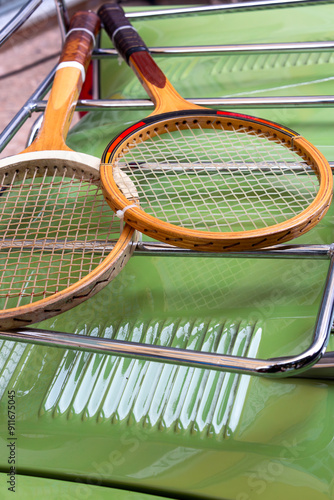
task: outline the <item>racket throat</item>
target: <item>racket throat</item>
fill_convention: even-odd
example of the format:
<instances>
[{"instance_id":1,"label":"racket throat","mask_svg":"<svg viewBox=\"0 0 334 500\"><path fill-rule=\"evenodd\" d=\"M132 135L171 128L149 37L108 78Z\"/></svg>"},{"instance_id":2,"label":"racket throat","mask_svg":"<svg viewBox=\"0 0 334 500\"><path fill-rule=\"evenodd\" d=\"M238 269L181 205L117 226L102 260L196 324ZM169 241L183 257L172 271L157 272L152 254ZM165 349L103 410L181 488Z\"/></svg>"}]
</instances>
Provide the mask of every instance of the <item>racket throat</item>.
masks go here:
<instances>
[{"instance_id":1,"label":"racket throat","mask_svg":"<svg viewBox=\"0 0 334 500\"><path fill-rule=\"evenodd\" d=\"M139 79L145 90L155 105L155 109L149 116L176 111L195 109L204 109L204 108L188 102L177 92L155 62L149 53L144 51L143 51L133 53L130 57L129 64Z\"/></svg>"}]
</instances>

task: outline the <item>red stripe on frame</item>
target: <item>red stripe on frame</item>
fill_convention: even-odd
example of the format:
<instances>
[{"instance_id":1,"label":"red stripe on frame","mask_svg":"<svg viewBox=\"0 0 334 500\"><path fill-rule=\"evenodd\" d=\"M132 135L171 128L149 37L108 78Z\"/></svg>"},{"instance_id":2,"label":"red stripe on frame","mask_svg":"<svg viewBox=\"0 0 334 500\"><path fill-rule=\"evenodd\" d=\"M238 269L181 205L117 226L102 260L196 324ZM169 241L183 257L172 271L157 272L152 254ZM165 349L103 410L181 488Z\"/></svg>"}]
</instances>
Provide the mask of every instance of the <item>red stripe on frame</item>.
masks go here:
<instances>
[{"instance_id":1,"label":"red stripe on frame","mask_svg":"<svg viewBox=\"0 0 334 500\"><path fill-rule=\"evenodd\" d=\"M259 118L253 116L236 113L231 112L217 111L217 114L228 116L245 119L252 121L256 123L257 122L264 124L272 128L275 128L283 131L287 133L291 136L296 136L299 134L296 134L293 130L285 128L278 124Z\"/></svg>"},{"instance_id":2,"label":"red stripe on frame","mask_svg":"<svg viewBox=\"0 0 334 500\"><path fill-rule=\"evenodd\" d=\"M121 133L111 144L107 152L108 153L110 154L112 151L124 138L125 137L137 129L145 125L145 122L138 122Z\"/></svg>"}]
</instances>

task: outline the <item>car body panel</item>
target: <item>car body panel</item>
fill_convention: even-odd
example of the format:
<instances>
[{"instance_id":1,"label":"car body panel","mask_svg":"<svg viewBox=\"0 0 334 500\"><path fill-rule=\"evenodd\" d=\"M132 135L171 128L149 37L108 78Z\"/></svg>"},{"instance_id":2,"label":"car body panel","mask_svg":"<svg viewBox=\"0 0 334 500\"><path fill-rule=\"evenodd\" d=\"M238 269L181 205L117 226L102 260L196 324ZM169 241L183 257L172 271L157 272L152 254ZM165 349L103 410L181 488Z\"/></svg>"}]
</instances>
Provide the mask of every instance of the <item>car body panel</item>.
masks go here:
<instances>
[{"instance_id":1,"label":"car body panel","mask_svg":"<svg viewBox=\"0 0 334 500\"><path fill-rule=\"evenodd\" d=\"M18 483L33 488L36 475L36 498L44 498L39 486L59 478L66 482L65 493L71 495L79 483L85 490L82 497L144 500L157 497L243 500L280 499L330 500L334 494L334 447L333 436L334 390L332 381L294 379L274 380L111 356L0 341L0 429L2 482L8 467L8 393L15 390ZM38 326L60 331L161 345L266 358L300 353L310 345L328 269L328 261L267 259L142 256L135 255L115 281L86 303ZM320 53L183 57L159 56L159 63L179 92L186 97L295 95L328 94L332 93L333 53L326 51ZM333 4L184 17L137 21L135 25L148 45L199 45L324 40L332 39ZM87 114L72 131L68 144L73 148L99 157L114 135L148 113L142 110L99 110ZM329 159L333 161L333 108L290 108L280 107L273 109L247 109L247 113L271 119L297 130L314 143ZM147 98L127 66L115 59L101 60L101 98ZM294 242L331 244L334 240L332 207L325 217L313 230ZM104 36L102 46L111 46ZM334 350L333 335L328 348Z\"/></svg>"}]
</instances>

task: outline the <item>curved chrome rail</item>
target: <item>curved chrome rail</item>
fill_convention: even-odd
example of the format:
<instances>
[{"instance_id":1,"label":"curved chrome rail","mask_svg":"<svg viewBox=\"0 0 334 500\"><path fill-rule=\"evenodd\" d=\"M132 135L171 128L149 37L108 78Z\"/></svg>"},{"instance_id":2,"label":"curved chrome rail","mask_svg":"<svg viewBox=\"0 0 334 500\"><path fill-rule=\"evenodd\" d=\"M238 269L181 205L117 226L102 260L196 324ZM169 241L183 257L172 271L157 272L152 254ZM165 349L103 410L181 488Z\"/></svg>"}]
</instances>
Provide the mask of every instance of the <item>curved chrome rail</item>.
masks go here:
<instances>
[{"instance_id":1,"label":"curved chrome rail","mask_svg":"<svg viewBox=\"0 0 334 500\"><path fill-rule=\"evenodd\" d=\"M10 20L0 31L0 46L22 26L29 18L43 1L44 0L30 0L16 13L15 17Z\"/></svg>"},{"instance_id":2,"label":"curved chrome rail","mask_svg":"<svg viewBox=\"0 0 334 500\"><path fill-rule=\"evenodd\" d=\"M28 328L0 332L1 339L100 353L114 354L154 361L221 370L238 373L276 378L291 376L298 377L334 379L334 352L324 353L330 336L333 317L334 291L334 245L281 245L258 251L226 254L210 254L177 248L157 242L138 242L135 252L136 256L148 255L171 256L242 258L329 259L329 267L327 277L310 347L297 356L264 359L242 358L233 356L164 347L78 335L67 333ZM234 53L254 51L278 51L333 50L334 42L308 42L289 44L265 44L230 46L157 48L151 50L157 54ZM154 17L164 15L172 16L185 14L212 13L222 10L228 11L270 7L315 4L310 0L263 0L229 4L135 12L127 14L132 18ZM269 107L278 106L334 106L334 96L314 96L294 97L285 97L209 99L198 99L191 101L197 104L211 106L256 106ZM41 101L50 88L54 74L54 69L36 90L0 135L0 151L4 148L27 119L34 112L45 110L45 102ZM90 100L81 100L77 110L90 110L106 108L148 108L154 105L148 100L114 101ZM19 18L9 23L0 33L0 43L6 40L34 11L42 0L30 0L24 7ZM66 33L66 23L67 13L62 0L55 0L62 33ZM115 56L113 49L95 50L95 58ZM318 0L316 4L333 2Z\"/></svg>"}]
</instances>

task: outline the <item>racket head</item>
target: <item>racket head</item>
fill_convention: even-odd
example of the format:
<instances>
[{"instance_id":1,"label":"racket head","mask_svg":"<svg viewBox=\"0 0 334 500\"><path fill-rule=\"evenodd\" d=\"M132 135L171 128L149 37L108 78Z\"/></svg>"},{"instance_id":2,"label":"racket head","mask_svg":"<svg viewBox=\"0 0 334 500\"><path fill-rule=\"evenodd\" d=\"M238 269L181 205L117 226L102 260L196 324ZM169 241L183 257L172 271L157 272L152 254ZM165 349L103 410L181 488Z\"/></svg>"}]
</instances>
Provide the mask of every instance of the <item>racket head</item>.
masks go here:
<instances>
[{"instance_id":1,"label":"racket head","mask_svg":"<svg viewBox=\"0 0 334 500\"><path fill-rule=\"evenodd\" d=\"M0 328L10 329L44 320L67 310L90 298L117 276L133 253L136 231L128 225L121 227L119 220L111 211L104 199L100 186L99 159L86 154L69 151L42 151L22 154L0 161L1 192L0 197L1 254L0 265Z\"/></svg>"},{"instance_id":2,"label":"racket head","mask_svg":"<svg viewBox=\"0 0 334 500\"><path fill-rule=\"evenodd\" d=\"M286 242L307 232L325 215L331 202L333 186L331 169L323 155L310 143L293 131L272 122L245 115L220 111L193 109L166 113L149 117L130 127L110 142L103 155L100 169L103 192L112 209L120 214L128 224L150 237L180 247L214 252L251 250ZM136 189L124 189L124 182L119 183L119 172L123 172L131 181ZM152 180L159 187L154 194Z\"/></svg>"},{"instance_id":3,"label":"racket head","mask_svg":"<svg viewBox=\"0 0 334 500\"><path fill-rule=\"evenodd\" d=\"M89 298L105 286L119 273L132 253L135 231L128 226L120 227L119 220L115 219L104 199L100 186L99 160L92 156L70 150L65 143L67 133L90 59L100 22L96 13L81 11L73 16L56 72L54 81L47 104L41 129L33 143L20 154L0 161L0 281L0 327L9 329L43 320L67 310ZM110 240L115 242L110 248Z\"/></svg>"},{"instance_id":4,"label":"racket head","mask_svg":"<svg viewBox=\"0 0 334 500\"><path fill-rule=\"evenodd\" d=\"M102 156L101 176L104 193L111 208L119 212L129 224L148 236L181 247L213 252L250 250L288 241L309 231L326 213L332 197L332 173L326 160L318 150L295 132L275 123L246 115L210 110L193 105L178 94L151 56L147 47L118 4L104 4L98 11L105 29L122 57L132 68L155 105L155 110L150 116L126 130L110 143ZM120 171L131 179L136 189L133 195L121 179L119 184Z\"/></svg>"}]
</instances>

